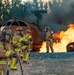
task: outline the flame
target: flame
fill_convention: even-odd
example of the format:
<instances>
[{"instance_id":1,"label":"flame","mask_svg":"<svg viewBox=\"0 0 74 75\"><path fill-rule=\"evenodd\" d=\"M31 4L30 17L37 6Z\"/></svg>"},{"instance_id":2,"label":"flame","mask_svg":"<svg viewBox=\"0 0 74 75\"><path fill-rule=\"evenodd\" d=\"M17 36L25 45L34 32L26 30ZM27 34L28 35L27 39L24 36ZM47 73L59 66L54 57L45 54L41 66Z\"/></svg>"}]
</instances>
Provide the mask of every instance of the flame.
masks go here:
<instances>
[{"instance_id":1,"label":"flame","mask_svg":"<svg viewBox=\"0 0 74 75\"><path fill-rule=\"evenodd\" d=\"M42 52L46 52L46 42L44 42L43 41L42 46L40 49L40 54Z\"/></svg>"},{"instance_id":2,"label":"flame","mask_svg":"<svg viewBox=\"0 0 74 75\"><path fill-rule=\"evenodd\" d=\"M67 44L71 43L69 42L74 42L74 24L70 24L69 26L68 24L68 29L66 31L62 31L57 33L53 33L55 34L53 35L55 40L57 41L53 43L53 46L54 52L66 52L66 48ZM40 52L46 52L46 42L43 42L42 46L40 50ZM59 40L59 41L58 42L58 40Z\"/></svg>"}]
</instances>

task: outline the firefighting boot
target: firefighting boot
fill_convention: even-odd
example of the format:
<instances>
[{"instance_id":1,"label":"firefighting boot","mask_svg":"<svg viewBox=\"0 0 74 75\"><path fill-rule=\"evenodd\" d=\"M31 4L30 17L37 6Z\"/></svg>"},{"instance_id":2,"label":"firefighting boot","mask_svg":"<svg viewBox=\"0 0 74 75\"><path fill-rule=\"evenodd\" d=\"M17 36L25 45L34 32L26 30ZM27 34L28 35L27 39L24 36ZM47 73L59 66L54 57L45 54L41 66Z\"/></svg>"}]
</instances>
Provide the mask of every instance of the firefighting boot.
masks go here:
<instances>
[{"instance_id":1,"label":"firefighting boot","mask_svg":"<svg viewBox=\"0 0 74 75\"><path fill-rule=\"evenodd\" d=\"M52 54L53 53L54 53L53 47L51 46L50 46Z\"/></svg>"},{"instance_id":2,"label":"firefighting boot","mask_svg":"<svg viewBox=\"0 0 74 75\"><path fill-rule=\"evenodd\" d=\"M4 75L4 71L0 71L0 75Z\"/></svg>"},{"instance_id":3,"label":"firefighting boot","mask_svg":"<svg viewBox=\"0 0 74 75\"><path fill-rule=\"evenodd\" d=\"M11 60L8 61L8 65L10 68L11 64Z\"/></svg>"},{"instance_id":4,"label":"firefighting boot","mask_svg":"<svg viewBox=\"0 0 74 75\"><path fill-rule=\"evenodd\" d=\"M28 62L29 57L29 53L26 53L25 57L22 58L23 62L26 63Z\"/></svg>"},{"instance_id":5,"label":"firefighting boot","mask_svg":"<svg viewBox=\"0 0 74 75\"><path fill-rule=\"evenodd\" d=\"M49 51L45 52L48 53L49 53Z\"/></svg>"},{"instance_id":6,"label":"firefighting boot","mask_svg":"<svg viewBox=\"0 0 74 75\"><path fill-rule=\"evenodd\" d=\"M46 51L47 49L46 53L49 53L49 47L46 47Z\"/></svg>"},{"instance_id":7,"label":"firefighting boot","mask_svg":"<svg viewBox=\"0 0 74 75\"><path fill-rule=\"evenodd\" d=\"M17 59L16 58L12 58L11 64L10 67L12 70L17 70L16 63Z\"/></svg>"},{"instance_id":8,"label":"firefighting boot","mask_svg":"<svg viewBox=\"0 0 74 75\"><path fill-rule=\"evenodd\" d=\"M54 53L54 50L52 50L52 53Z\"/></svg>"}]
</instances>

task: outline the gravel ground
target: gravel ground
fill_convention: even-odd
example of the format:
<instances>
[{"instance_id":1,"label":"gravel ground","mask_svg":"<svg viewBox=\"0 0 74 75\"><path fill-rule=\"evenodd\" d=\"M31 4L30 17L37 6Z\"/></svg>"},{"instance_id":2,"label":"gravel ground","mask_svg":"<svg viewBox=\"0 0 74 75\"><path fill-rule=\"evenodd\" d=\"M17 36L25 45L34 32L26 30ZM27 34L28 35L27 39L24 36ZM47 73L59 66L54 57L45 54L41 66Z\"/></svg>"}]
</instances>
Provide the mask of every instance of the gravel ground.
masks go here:
<instances>
[{"instance_id":1,"label":"gravel ground","mask_svg":"<svg viewBox=\"0 0 74 75\"><path fill-rule=\"evenodd\" d=\"M25 71L25 67L26 67L25 63L22 63L24 72L24 75L74 75L74 53L31 53L30 56L29 64L27 65L26 72ZM20 67L19 70L15 71L11 71L10 69L10 75L21 75ZM18 68L19 66L17 63Z\"/></svg>"}]
</instances>

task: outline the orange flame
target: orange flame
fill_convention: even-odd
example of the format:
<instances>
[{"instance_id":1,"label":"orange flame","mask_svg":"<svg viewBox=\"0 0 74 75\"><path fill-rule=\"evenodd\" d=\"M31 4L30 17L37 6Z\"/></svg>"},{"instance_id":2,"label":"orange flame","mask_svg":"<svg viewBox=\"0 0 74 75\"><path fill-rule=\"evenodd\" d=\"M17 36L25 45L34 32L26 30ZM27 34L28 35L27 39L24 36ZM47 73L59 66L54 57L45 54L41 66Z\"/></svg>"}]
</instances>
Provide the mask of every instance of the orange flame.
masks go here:
<instances>
[{"instance_id":1,"label":"orange flame","mask_svg":"<svg viewBox=\"0 0 74 75\"><path fill-rule=\"evenodd\" d=\"M53 45L54 52L66 52L66 48L67 44L71 43L69 42L74 42L74 24L71 24L67 27L69 28L65 31L62 31L54 34L54 40L55 38L57 42L54 42ZM40 52L46 52L46 42L43 42L43 44L40 50ZM58 40L60 41L57 41Z\"/></svg>"}]
</instances>

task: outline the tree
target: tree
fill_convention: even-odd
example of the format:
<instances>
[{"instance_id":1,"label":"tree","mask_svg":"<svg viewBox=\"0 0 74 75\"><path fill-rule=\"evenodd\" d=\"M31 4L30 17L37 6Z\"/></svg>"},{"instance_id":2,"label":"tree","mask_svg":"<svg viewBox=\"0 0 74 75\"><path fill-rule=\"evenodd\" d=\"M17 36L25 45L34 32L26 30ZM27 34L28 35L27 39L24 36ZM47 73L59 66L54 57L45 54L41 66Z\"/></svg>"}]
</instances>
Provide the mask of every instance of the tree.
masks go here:
<instances>
[{"instance_id":1,"label":"tree","mask_svg":"<svg viewBox=\"0 0 74 75\"><path fill-rule=\"evenodd\" d=\"M3 22L4 22L9 19L11 18L10 15L10 11L11 7L10 2L9 0L5 0L4 2L3 9Z\"/></svg>"},{"instance_id":2,"label":"tree","mask_svg":"<svg viewBox=\"0 0 74 75\"><path fill-rule=\"evenodd\" d=\"M3 14L2 12L3 8L3 5L2 0L0 0L0 26L2 22L2 18Z\"/></svg>"}]
</instances>

